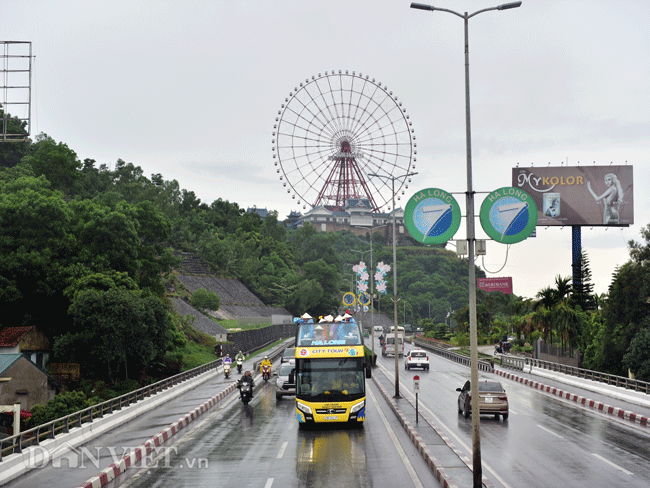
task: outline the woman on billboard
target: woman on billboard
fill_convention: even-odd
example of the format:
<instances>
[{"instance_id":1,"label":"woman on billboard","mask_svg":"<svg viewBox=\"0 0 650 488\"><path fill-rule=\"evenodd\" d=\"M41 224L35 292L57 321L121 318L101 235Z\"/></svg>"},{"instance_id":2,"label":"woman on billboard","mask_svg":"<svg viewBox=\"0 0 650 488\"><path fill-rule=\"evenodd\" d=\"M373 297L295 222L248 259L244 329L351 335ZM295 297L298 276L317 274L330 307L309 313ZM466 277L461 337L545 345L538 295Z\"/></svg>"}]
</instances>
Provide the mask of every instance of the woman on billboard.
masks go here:
<instances>
[{"instance_id":1,"label":"woman on billboard","mask_svg":"<svg viewBox=\"0 0 650 488\"><path fill-rule=\"evenodd\" d=\"M607 189L603 194L599 196L592 190L590 182L587 180L587 186L590 193L597 202L603 200L604 204L603 219L603 224L613 223L614 224L619 223L619 217L618 204L622 202L623 198L623 189L617 177L612 173L607 173L604 178Z\"/></svg>"}]
</instances>

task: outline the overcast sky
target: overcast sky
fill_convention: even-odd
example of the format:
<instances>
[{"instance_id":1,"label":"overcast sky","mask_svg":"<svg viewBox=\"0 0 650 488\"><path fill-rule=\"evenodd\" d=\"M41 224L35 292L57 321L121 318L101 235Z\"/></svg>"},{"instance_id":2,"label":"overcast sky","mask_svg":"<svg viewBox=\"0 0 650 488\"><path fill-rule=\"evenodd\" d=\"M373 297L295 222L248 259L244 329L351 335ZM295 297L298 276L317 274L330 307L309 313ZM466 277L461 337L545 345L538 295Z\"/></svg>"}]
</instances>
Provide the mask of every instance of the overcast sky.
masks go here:
<instances>
[{"instance_id":1,"label":"overcast sky","mask_svg":"<svg viewBox=\"0 0 650 488\"><path fill-rule=\"evenodd\" d=\"M281 220L292 210L302 210L283 189L272 161L273 124L282 103L299 83L319 73L340 69L361 72L389 86L406 108L417 138L418 162L410 190L434 187L462 193L466 188L463 20L448 13L411 10L409 0L245 1L0 0L0 40L33 42L32 136L43 132L73 149L81 160L89 158L113 168L118 158L142 167L146 176L158 173L192 191L207 204L219 198L240 204L278 211ZM525 0L519 9L484 12L469 20L469 38L474 191L485 192L511 184L511 169L517 165L633 165L635 185L635 225L625 228L583 227L581 243L588 254L596 292L607 292L614 269L628 261L627 240L641 240L639 230L650 222L650 0ZM558 276L571 276L571 228L537 228L537 236L510 247L488 241L486 258L476 261L492 276L513 276L514 293L531 298ZM439 0L434 6L469 13L499 4L480 0ZM454 238L465 238L465 219ZM477 237L486 238L477 220ZM455 195L463 209L465 196ZM476 213L484 197L478 194Z\"/></svg>"}]
</instances>

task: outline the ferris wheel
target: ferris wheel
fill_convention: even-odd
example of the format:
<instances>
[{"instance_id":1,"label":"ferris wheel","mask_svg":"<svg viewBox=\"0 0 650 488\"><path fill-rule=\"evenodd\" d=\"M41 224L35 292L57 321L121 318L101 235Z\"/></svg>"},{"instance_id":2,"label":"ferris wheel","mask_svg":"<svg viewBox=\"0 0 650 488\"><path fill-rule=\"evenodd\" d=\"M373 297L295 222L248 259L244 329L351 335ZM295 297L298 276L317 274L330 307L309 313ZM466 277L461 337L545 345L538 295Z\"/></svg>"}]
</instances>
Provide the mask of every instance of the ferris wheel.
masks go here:
<instances>
[{"instance_id":1,"label":"ferris wheel","mask_svg":"<svg viewBox=\"0 0 650 488\"><path fill-rule=\"evenodd\" d=\"M417 150L411 122L397 96L385 86L366 75L339 71L315 75L295 88L284 101L275 120L273 139L274 164L285 189L304 208L323 205L342 211L348 199L367 199L375 213L391 205L393 182L397 198L405 193L410 177L406 177L415 167ZM373 174L384 177L369 177Z\"/></svg>"}]
</instances>

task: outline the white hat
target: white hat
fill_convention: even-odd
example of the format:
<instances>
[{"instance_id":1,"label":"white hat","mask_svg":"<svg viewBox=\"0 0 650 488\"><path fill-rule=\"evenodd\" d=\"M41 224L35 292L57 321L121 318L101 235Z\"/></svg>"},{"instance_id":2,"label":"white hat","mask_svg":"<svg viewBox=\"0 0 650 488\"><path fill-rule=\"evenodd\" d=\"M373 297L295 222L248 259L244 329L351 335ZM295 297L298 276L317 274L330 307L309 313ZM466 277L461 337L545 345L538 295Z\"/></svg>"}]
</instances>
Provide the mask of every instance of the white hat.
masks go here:
<instances>
[{"instance_id":1,"label":"white hat","mask_svg":"<svg viewBox=\"0 0 650 488\"><path fill-rule=\"evenodd\" d=\"M334 322L341 322L343 319L344 318L340 315L338 315L334 320Z\"/></svg>"},{"instance_id":2,"label":"white hat","mask_svg":"<svg viewBox=\"0 0 650 488\"><path fill-rule=\"evenodd\" d=\"M352 316L346 312L343 316L344 319L351 318L352 318Z\"/></svg>"},{"instance_id":3,"label":"white hat","mask_svg":"<svg viewBox=\"0 0 650 488\"><path fill-rule=\"evenodd\" d=\"M308 313L304 313L301 317L303 319L312 319L312 318Z\"/></svg>"},{"instance_id":4,"label":"white hat","mask_svg":"<svg viewBox=\"0 0 650 488\"><path fill-rule=\"evenodd\" d=\"M325 320L329 322L332 322L334 319L332 315L328 315L324 317Z\"/></svg>"}]
</instances>

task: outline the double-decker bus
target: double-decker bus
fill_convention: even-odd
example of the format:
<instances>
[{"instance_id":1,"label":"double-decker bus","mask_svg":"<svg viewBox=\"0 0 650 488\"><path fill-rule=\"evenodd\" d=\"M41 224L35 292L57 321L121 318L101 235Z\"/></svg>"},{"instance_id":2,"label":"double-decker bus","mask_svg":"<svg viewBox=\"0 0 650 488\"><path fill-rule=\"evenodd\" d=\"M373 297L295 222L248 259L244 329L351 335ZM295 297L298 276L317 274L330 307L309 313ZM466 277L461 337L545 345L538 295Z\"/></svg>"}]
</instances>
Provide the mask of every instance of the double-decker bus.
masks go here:
<instances>
[{"instance_id":1,"label":"double-decker bus","mask_svg":"<svg viewBox=\"0 0 650 488\"><path fill-rule=\"evenodd\" d=\"M333 319L329 316L316 322L306 314L299 318L295 319L296 327L295 367L297 420L300 426L325 423L347 423L362 427L366 416L366 378L371 378L371 367L365 361L363 333L359 324L349 315Z\"/></svg>"}]
</instances>

